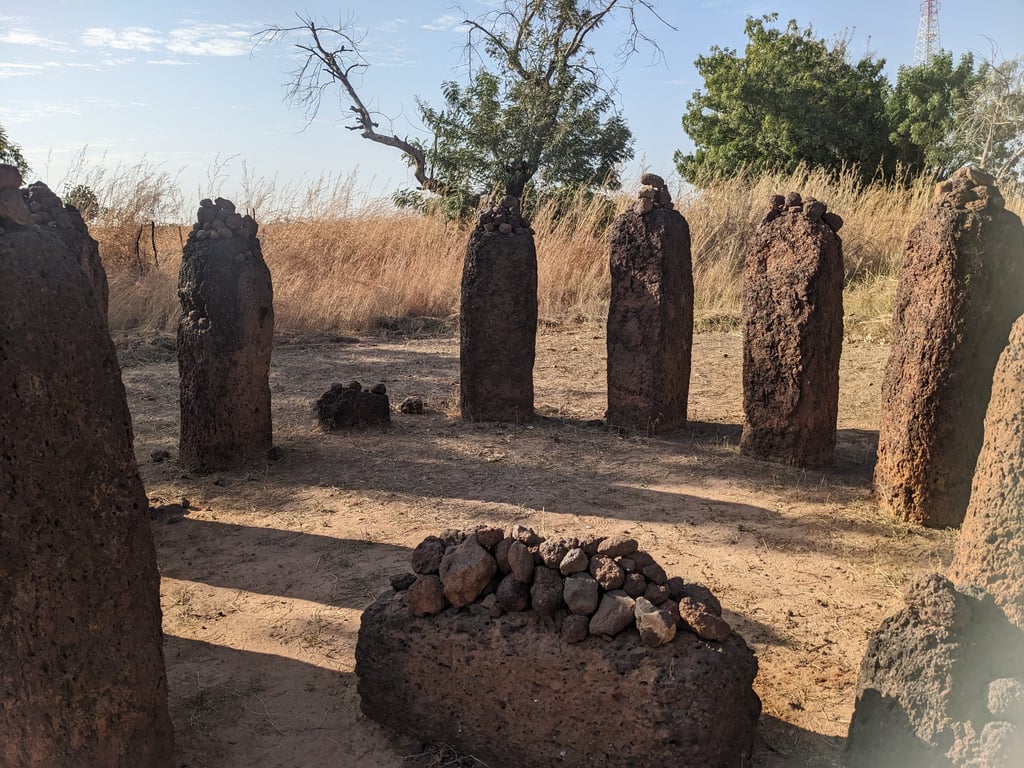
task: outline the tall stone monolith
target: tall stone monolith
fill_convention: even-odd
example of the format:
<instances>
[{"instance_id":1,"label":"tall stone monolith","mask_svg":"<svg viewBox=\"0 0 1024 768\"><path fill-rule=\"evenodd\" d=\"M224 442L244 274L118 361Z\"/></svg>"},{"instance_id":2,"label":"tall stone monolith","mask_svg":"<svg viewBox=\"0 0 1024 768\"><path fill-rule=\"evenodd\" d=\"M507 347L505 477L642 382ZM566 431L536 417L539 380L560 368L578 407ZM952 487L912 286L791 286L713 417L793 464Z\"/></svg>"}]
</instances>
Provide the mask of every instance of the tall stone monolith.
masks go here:
<instances>
[{"instance_id":1,"label":"tall stone monolith","mask_svg":"<svg viewBox=\"0 0 1024 768\"><path fill-rule=\"evenodd\" d=\"M835 446L838 409L839 365L843 334L842 288L844 279L842 245L838 232L843 220L815 199L792 193L773 196L767 213L756 232L745 262L743 281L743 347L744 421L740 447L745 456L792 465L814 467L831 462Z\"/></svg>"},{"instance_id":2,"label":"tall stone monolith","mask_svg":"<svg viewBox=\"0 0 1024 768\"><path fill-rule=\"evenodd\" d=\"M969 503L972 478L983 439L983 426L995 367L1014 320L1024 312L1024 227L1017 216L1003 208L1003 199L990 176L974 169L963 169L938 187L934 204L910 232L896 293L892 347L883 382L878 455L873 487L879 504L900 519L933 527L959 526Z\"/></svg>"},{"instance_id":3,"label":"tall stone monolith","mask_svg":"<svg viewBox=\"0 0 1024 768\"><path fill-rule=\"evenodd\" d=\"M675 210L663 178L647 173L641 179L640 199L612 224L610 248L611 291L607 327L607 423L653 433L678 429L686 423L692 348L694 295L689 227L681 214Z\"/></svg>"},{"instance_id":4,"label":"tall stone monolith","mask_svg":"<svg viewBox=\"0 0 1024 768\"><path fill-rule=\"evenodd\" d=\"M32 223L27 197L7 167L0 166L0 725L0 765L33 768L109 766L113 768L170 768L173 763L173 735L167 707L167 681L163 657L158 573L145 493L135 465L131 422L116 353L89 282L57 232Z\"/></svg>"},{"instance_id":5,"label":"tall stone monolith","mask_svg":"<svg viewBox=\"0 0 1024 768\"><path fill-rule=\"evenodd\" d=\"M460 408L463 419L477 421L527 421L533 418L534 396L533 381L537 320L537 263L533 232L521 214L518 200L512 196L481 211L478 225L470 235L466 251L461 287L460 324Z\"/></svg>"},{"instance_id":6,"label":"tall stone monolith","mask_svg":"<svg viewBox=\"0 0 1024 768\"><path fill-rule=\"evenodd\" d=\"M272 446L271 400L269 374L273 340L274 317L271 275L263 259L255 220L237 213L232 203L219 197L216 201L203 200L183 253L178 290L182 308L177 335L181 414L179 455L181 466L196 472L208 472L239 467L263 458Z\"/></svg>"},{"instance_id":7,"label":"tall stone monolith","mask_svg":"<svg viewBox=\"0 0 1024 768\"><path fill-rule=\"evenodd\" d=\"M961 587L975 586L992 595L1011 621L1024 631L1024 334L1024 316L1014 325L995 371L984 427L984 440L974 475L970 502L957 540L949 577Z\"/></svg>"}]
</instances>

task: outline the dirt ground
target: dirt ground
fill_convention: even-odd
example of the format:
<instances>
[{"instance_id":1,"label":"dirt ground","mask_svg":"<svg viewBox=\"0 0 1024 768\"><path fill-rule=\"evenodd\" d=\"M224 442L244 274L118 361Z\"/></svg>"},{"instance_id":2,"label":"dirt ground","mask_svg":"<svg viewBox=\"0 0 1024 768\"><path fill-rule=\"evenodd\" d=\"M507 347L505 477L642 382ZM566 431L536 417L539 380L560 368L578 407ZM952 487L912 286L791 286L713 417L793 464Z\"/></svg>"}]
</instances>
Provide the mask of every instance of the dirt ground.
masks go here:
<instances>
[{"instance_id":1,"label":"dirt ground","mask_svg":"<svg viewBox=\"0 0 1024 768\"><path fill-rule=\"evenodd\" d=\"M353 659L361 609L388 586L388 576L408 570L411 550L424 537L449 527L522 523L547 536L629 532L674 575L709 585L720 598L727 619L756 652L761 668L755 685L764 707L755 766L837 766L854 703L856 678L868 633L901 605L900 588L917 573L944 569L951 553L952 533L908 528L881 515L868 494L876 443L881 375L889 347L871 341L847 342L843 350L838 444L835 466L822 471L801 470L746 459L737 452L742 416L740 336L710 332L695 339L688 428L665 436L624 435L585 423L603 416L605 379L604 329L596 324L541 330L535 375L538 420L528 425L464 423L457 419L458 338L280 338L271 371L275 436L282 458L241 471L194 477L177 468L177 372L173 338L121 339L119 345L142 475L153 505L189 500L187 514L159 514L152 522L159 558L171 708L181 768L340 766L372 768L443 764L442 757L363 718L358 705ZM429 411L420 417L394 412L391 428L325 435L315 427L310 405L333 382L386 383L394 407L409 394L423 396ZM170 460L153 461L159 450L170 451Z\"/></svg>"}]
</instances>

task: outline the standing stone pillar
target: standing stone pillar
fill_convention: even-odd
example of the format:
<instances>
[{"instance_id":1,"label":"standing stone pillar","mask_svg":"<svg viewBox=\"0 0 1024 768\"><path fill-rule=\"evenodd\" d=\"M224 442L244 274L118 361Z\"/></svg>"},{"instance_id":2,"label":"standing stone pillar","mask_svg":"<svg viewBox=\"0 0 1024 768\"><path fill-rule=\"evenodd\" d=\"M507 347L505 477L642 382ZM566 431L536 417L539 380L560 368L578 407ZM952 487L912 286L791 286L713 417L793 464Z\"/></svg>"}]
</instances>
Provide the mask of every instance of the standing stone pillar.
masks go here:
<instances>
[{"instance_id":1,"label":"standing stone pillar","mask_svg":"<svg viewBox=\"0 0 1024 768\"><path fill-rule=\"evenodd\" d=\"M468 241L461 286L460 327L460 408L463 419L478 421L527 421L532 419L534 403L533 374L537 320L537 264L533 232L520 213L519 200L507 196L503 201L484 210Z\"/></svg>"},{"instance_id":2,"label":"standing stone pillar","mask_svg":"<svg viewBox=\"0 0 1024 768\"><path fill-rule=\"evenodd\" d=\"M233 203L218 197L216 201L202 200L197 221L184 248L178 288L182 309L177 335L181 414L179 454L181 466L200 473L235 468L263 457L272 446L271 400L269 378L274 320L271 275L263 259L254 219L236 213Z\"/></svg>"},{"instance_id":3,"label":"standing stone pillar","mask_svg":"<svg viewBox=\"0 0 1024 768\"><path fill-rule=\"evenodd\" d=\"M1024 386L1024 316L1014 324L1009 339L1009 344L1002 354L995 371L984 428L984 442L977 463L969 506L957 539L949 577L962 588L968 585L979 587L992 595L1012 622L1024 630L1024 489Z\"/></svg>"},{"instance_id":4,"label":"standing stone pillar","mask_svg":"<svg viewBox=\"0 0 1024 768\"><path fill-rule=\"evenodd\" d=\"M610 256L611 290L607 327L607 423L639 430L652 434L681 428L686 422L692 348L694 295L689 228L683 216L675 210L663 178L649 172L641 178L640 200L612 224Z\"/></svg>"},{"instance_id":5,"label":"standing stone pillar","mask_svg":"<svg viewBox=\"0 0 1024 768\"><path fill-rule=\"evenodd\" d=\"M173 735L167 707L167 681L163 657L158 573L145 493L135 465L131 421L114 346L96 307L91 285L56 232L34 224L15 168L0 165L0 765L32 768L108 766L114 768L170 768L173 764Z\"/></svg>"},{"instance_id":6,"label":"standing stone pillar","mask_svg":"<svg viewBox=\"0 0 1024 768\"><path fill-rule=\"evenodd\" d=\"M778 194L771 199L769 211L758 228L745 262L743 291L744 357L743 361L744 419L740 448L745 456L797 466L817 467L831 462L835 446L838 409L839 364L843 334L842 288L844 275L841 241L837 234L843 220L818 201L792 192L784 198Z\"/></svg>"},{"instance_id":7,"label":"standing stone pillar","mask_svg":"<svg viewBox=\"0 0 1024 768\"><path fill-rule=\"evenodd\" d=\"M1003 209L1003 201L990 176L974 169L963 169L937 188L935 203L910 232L895 298L892 349L883 380L882 412L874 487L879 504L900 519L933 527L956 526L962 522L969 500L972 477L983 439L983 425L997 359L1006 345L1011 324L1024 310L1024 229L1019 218Z\"/></svg>"}]
</instances>

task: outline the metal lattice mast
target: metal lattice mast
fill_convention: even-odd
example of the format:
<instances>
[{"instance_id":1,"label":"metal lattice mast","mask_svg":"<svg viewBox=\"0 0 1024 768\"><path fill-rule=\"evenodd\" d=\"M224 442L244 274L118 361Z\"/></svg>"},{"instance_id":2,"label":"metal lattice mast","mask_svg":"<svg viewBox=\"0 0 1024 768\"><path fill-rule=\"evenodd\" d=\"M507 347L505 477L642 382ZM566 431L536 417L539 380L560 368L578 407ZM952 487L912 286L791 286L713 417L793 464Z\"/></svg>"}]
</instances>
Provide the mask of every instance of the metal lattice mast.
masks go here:
<instances>
[{"instance_id":1,"label":"metal lattice mast","mask_svg":"<svg viewBox=\"0 0 1024 768\"><path fill-rule=\"evenodd\" d=\"M939 26L938 14L939 12L940 0L921 0L919 26L916 41L914 59L914 66L928 63L934 55L940 51Z\"/></svg>"}]
</instances>

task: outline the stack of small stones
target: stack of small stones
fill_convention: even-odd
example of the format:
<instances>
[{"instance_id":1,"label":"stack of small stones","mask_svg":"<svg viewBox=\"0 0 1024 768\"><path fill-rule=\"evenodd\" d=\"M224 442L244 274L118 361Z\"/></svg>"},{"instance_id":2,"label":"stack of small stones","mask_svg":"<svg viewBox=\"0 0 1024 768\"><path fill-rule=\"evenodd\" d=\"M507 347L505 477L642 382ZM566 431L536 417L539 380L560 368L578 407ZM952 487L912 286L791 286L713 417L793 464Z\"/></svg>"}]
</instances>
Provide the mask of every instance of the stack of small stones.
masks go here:
<instances>
[{"instance_id":1,"label":"stack of small stones","mask_svg":"<svg viewBox=\"0 0 1024 768\"><path fill-rule=\"evenodd\" d=\"M638 199L633 208L637 214L644 214L657 209L665 209L670 210L675 208L670 193L663 178L653 173L646 173L641 176L640 182L641 186L638 195Z\"/></svg>"},{"instance_id":2,"label":"stack of small stones","mask_svg":"<svg viewBox=\"0 0 1024 768\"><path fill-rule=\"evenodd\" d=\"M242 215L236 212L235 205L230 201L219 197L214 200L204 199L200 201L200 207L197 214L197 222L193 227L190 237L194 237L198 240L214 240L235 237L256 237L258 229L258 223L249 215Z\"/></svg>"},{"instance_id":3,"label":"stack of small stones","mask_svg":"<svg viewBox=\"0 0 1024 768\"><path fill-rule=\"evenodd\" d=\"M493 202L479 212L478 227L489 232L499 232L506 235L519 234L533 234L528 219L522 216L520 202L518 198L511 196L506 196L499 202Z\"/></svg>"},{"instance_id":4,"label":"stack of small stones","mask_svg":"<svg viewBox=\"0 0 1024 768\"><path fill-rule=\"evenodd\" d=\"M1005 204L1003 196L995 185L995 177L974 167L965 167L954 172L950 178L936 185L934 200L936 205L979 212L991 207L996 210L1003 209Z\"/></svg>"},{"instance_id":5,"label":"stack of small stones","mask_svg":"<svg viewBox=\"0 0 1024 768\"><path fill-rule=\"evenodd\" d=\"M838 233L844 223L842 217L837 214L828 211L826 204L812 197L802 198L798 192L790 192L784 197L780 195L772 195L769 201L769 208L760 224L766 224L786 214L794 215L802 213L812 222L820 221L829 227L833 232Z\"/></svg>"},{"instance_id":6,"label":"stack of small stones","mask_svg":"<svg viewBox=\"0 0 1024 768\"><path fill-rule=\"evenodd\" d=\"M566 642L579 643L592 634L607 639L636 626L643 644L652 647L671 642L679 628L711 641L724 641L733 631L721 617L721 604L706 586L685 583L681 577L670 578L651 555L639 549L636 540L622 535L607 537L594 536L544 539L529 528L514 524L509 531L483 526L467 531L450 530L423 540L412 553L412 572L390 579L395 592L405 592L408 609L413 616L430 616L451 608L487 612L492 618L530 610L551 621Z\"/></svg>"}]
</instances>

